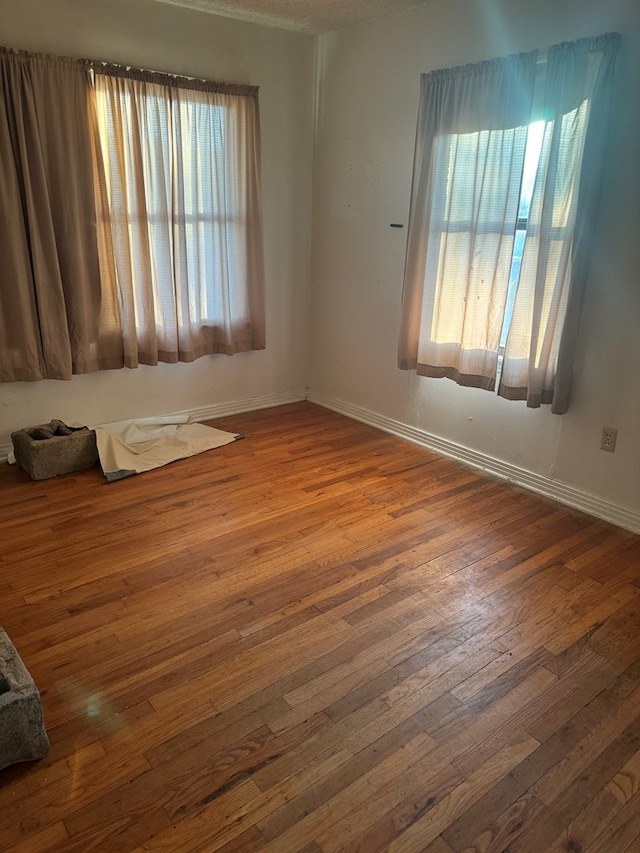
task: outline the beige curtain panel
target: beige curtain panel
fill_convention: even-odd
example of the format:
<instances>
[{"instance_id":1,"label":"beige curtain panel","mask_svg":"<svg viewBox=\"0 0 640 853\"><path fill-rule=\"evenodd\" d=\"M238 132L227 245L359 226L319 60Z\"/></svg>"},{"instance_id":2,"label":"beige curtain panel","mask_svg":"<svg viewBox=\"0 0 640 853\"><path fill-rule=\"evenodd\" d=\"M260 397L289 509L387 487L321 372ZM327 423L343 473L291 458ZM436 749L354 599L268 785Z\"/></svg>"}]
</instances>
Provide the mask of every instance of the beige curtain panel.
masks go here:
<instances>
[{"instance_id":1,"label":"beige curtain panel","mask_svg":"<svg viewBox=\"0 0 640 853\"><path fill-rule=\"evenodd\" d=\"M520 276L498 393L509 399L525 400L531 408L550 403L554 413L566 413L569 404L572 372L581 308L594 241L594 233L603 162L615 57L619 43L619 35L612 34L550 48L547 57L544 93L540 111L545 121L543 141L531 206Z\"/></svg>"},{"instance_id":2,"label":"beige curtain panel","mask_svg":"<svg viewBox=\"0 0 640 853\"><path fill-rule=\"evenodd\" d=\"M117 293L101 279L96 228L96 200L92 175L92 110L87 69L71 61L29 55L2 49L0 53L0 244L3 248L0 269L0 381L70 378L72 374L123 366Z\"/></svg>"},{"instance_id":3,"label":"beige curtain panel","mask_svg":"<svg viewBox=\"0 0 640 853\"><path fill-rule=\"evenodd\" d=\"M422 375L451 378L460 384L494 390L504 354L498 393L509 399L525 400L532 407L551 402L553 412L563 413L569 404L572 367L597 205L613 67L620 36L612 34L553 47L540 62L536 52L424 75L422 79L406 259L398 362L401 369L414 369ZM519 270L514 262L517 230L524 245ZM540 146L531 144L539 136Z\"/></svg>"},{"instance_id":4,"label":"beige curtain panel","mask_svg":"<svg viewBox=\"0 0 640 853\"><path fill-rule=\"evenodd\" d=\"M0 380L69 379L73 373L164 362L189 361L209 353L229 353L265 347L264 286L261 204L261 163L258 94L256 87L216 84L90 62L44 57L3 49L0 54L0 172L0 239L6 250L0 277Z\"/></svg>"}]
</instances>

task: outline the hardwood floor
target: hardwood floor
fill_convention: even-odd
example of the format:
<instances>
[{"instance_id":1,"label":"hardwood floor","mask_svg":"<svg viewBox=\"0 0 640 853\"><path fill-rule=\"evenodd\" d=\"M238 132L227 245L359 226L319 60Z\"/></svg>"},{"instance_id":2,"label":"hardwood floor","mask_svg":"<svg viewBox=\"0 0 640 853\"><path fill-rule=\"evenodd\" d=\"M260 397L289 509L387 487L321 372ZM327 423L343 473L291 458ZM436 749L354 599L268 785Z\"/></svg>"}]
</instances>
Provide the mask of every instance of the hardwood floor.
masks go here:
<instances>
[{"instance_id":1,"label":"hardwood floor","mask_svg":"<svg viewBox=\"0 0 640 853\"><path fill-rule=\"evenodd\" d=\"M307 403L223 419L215 425L246 433L243 441L138 477L104 486L98 469L35 484L13 467L0 470L0 619L41 690L51 749L47 759L0 772L0 851L29 852L255 851L275 853L464 853L621 853L640 850L640 538L492 479L396 438Z\"/></svg>"}]
</instances>

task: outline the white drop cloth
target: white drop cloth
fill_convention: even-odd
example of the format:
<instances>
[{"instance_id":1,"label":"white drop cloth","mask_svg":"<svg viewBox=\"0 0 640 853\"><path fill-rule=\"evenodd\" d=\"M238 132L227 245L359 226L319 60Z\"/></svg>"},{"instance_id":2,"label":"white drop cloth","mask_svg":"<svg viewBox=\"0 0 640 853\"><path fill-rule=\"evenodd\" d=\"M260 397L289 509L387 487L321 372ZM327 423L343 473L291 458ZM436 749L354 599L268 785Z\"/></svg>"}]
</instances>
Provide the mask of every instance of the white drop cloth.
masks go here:
<instances>
[{"instance_id":1,"label":"white drop cloth","mask_svg":"<svg viewBox=\"0 0 640 853\"><path fill-rule=\"evenodd\" d=\"M107 479L112 480L154 469L176 460L189 457L232 442L241 436L196 423L189 423L187 417L169 417L132 420L94 426L100 463Z\"/></svg>"}]
</instances>

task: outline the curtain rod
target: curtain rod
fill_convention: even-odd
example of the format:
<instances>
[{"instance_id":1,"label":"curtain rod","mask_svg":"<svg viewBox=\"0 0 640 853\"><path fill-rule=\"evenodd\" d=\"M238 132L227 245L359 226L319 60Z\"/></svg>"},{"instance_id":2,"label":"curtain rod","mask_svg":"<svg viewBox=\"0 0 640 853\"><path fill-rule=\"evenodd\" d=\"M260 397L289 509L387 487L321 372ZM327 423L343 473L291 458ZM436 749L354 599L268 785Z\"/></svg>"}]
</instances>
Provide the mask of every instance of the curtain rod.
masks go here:
<instances>
[{"instance_id":1,"label":"curtain rod","mask_svg":"<svg viewBox=\"0 0 640 853\"><path fill-rule=\"evenodd\" d=\"M131 65L87 58L72 57L28 51L23 49L4 46L0 46L0 55L11 55L21 58L28 58L69 63L79 65L96 73L101 73L113 76L131 77L160 84L177 86L184 88L205 91L212 91L224 94L236 94L256 97L260 86L249 84L214 81L203 78L182 75L171 72L160 72Z\"/></svg>"},{"instance_id":2,"label":"curtain rod","mask_svg":"<svg viewBox=\"0 0 640 853\"><path fill-rule=\"evenodd\" d=\"M257 97L259 87L254 85L212 81L202 78L190 77L169 72L160 72L133 66L87 59L78 60L94 73L113 77L130 78L159 85L174 86L185 89L231 95L238 95L248 97Z\"/></svg>"}]
</instances>

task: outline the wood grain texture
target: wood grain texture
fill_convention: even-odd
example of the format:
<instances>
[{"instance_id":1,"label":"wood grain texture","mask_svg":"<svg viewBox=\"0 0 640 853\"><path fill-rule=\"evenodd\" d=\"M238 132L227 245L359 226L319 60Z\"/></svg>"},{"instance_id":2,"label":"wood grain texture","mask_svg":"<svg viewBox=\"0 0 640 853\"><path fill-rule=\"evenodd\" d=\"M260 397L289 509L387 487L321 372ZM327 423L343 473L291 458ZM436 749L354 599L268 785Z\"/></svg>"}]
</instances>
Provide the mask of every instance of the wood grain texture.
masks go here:
<instances>
[{"instance_id":1,"label":"wood grain texture","mask_svg":"<svg viewBox=\"0 0 640 853\"><path fill-rule=\"evenodd\" d=\"M244 433L245 440L138 477L105 485L98 469L35 484L14 467L0 470L0 618L41 690L51 749L45 760L0 772L0 850L15 853L195 853L269 851L273 853L564 853L640 851L640 538L495 480L364 425L306 403L221 419L215 426Z\"/></svg>"}]
</instances>

